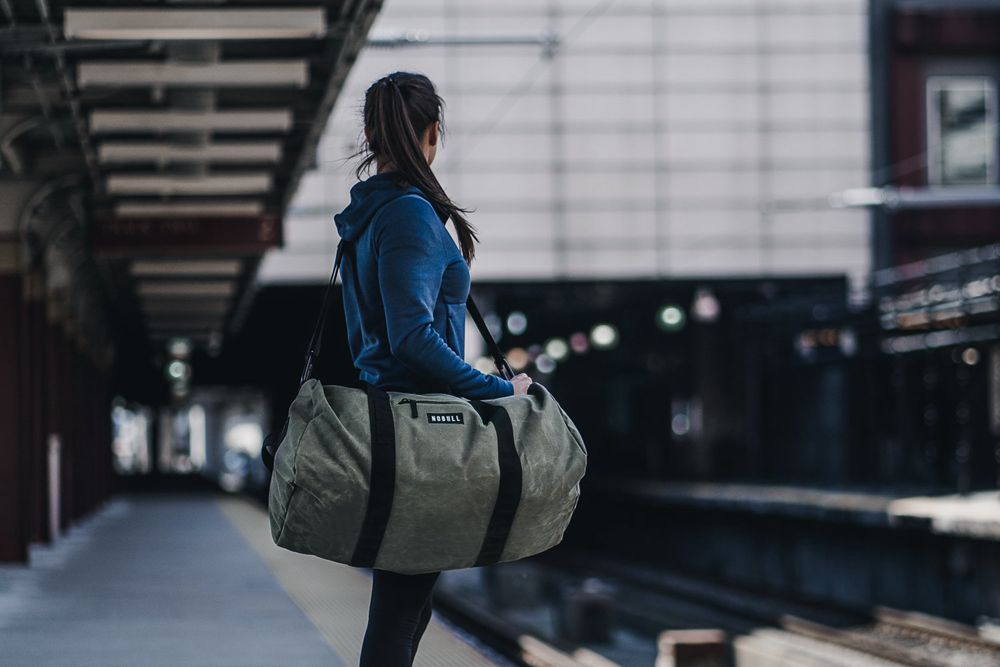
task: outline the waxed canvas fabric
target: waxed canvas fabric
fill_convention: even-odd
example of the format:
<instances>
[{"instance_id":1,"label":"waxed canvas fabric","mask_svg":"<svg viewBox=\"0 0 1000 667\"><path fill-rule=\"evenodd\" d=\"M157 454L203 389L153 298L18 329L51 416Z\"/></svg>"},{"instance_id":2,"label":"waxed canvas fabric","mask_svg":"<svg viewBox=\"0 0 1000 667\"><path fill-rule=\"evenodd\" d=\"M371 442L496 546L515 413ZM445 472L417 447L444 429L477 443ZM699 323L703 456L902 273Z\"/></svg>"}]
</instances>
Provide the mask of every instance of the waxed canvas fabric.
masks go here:
<instances>
[{"instance_id":1,"label":"waxed canvas fabric","mask_svg":"<svg viewBox=\"0 0 1000 667\"><path fill-rule=\"evenodd\" d=\"M403 573L418 573L470 567L476 563L497 497L500 473L496 430L482 419L469 401L446 394L413 394L388 391L395 434L395 476L391 511L373 567ZM351 562L368 506L371 463L371 439L368 398L364 390L320 383L317 379L306 380L290 408L287 429L276 454L269 496L271 532L277 546L342 563ZM539 553L559 544L577 503L587 458L585 446L576 427L549 392L540 387L532 395L503 397L482 402L503 407L509 413L522 472L520 501L499 561L511 561ZM427 413L462 414L462 423L430 423Z\"/></svg>"}]
</instances>

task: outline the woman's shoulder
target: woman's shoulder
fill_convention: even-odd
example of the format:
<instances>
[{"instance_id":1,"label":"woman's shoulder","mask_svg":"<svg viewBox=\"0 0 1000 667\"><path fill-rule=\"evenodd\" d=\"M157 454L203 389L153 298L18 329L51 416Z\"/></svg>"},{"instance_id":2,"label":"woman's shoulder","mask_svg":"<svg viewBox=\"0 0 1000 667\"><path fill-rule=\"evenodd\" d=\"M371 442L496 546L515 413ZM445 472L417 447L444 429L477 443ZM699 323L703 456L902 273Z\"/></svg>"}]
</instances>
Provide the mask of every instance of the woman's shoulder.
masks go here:
<instances>
[{"instance_id":1,"label":"woman's shoulder","mask_svg":"<svg viewBox=\"0 0 1000 667\"><path fill-rule=\"evenodd\" d=\"M385 204L381 213L373 223L373 231L377 243L383 239L404 236L418 235L430 242L441 242L442 236L448 236L446 229L431 203L421 195L414 193L405 193Z\"/></svg>"},{"instance_id":2,"label":"woman's shoulder","mask_svg":"<svg viewBox=\"0 0 1000 667\"><path fill-rule=\"evenodd\" d=\"M431 219L439 219L431 202L415 187L409 187L396 195L384 205L385 218L394 215L405 215Z\"/></svg>"}]
</instances>

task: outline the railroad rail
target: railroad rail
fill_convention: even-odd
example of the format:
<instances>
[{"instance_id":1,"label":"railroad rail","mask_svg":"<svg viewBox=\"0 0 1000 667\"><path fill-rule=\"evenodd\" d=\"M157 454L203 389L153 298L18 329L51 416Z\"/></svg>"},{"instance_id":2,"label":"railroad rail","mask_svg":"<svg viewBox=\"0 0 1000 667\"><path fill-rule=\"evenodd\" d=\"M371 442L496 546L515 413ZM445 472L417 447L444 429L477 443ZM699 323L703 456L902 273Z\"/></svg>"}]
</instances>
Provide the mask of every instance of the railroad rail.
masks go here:
<instances>
[{"instance_id":1,"label":"railroad rail","mask_svg":"<svg viewBox=\"0 0 1000 667\"><path fill-rule=\"evenodd\" d=\"M434 596L435 610L441 613L444 617L471 634L512 663L521 667L621 667L617 664L583 647L557 647L533 635L529 631L514 624L483 608L468 602L461 597L440 589Z\"/></svg>"},{"instance_id":2,"label":"railroad rail","mask_svg":"<svg viewBox=\"0 0 1000 667\"><path fill-rule=\"evenodd\" d=\"M912 667L997 667L1000 663L1000 643L979 634L975 628L960 623L923 614L901 611L885 607L866 610L830 606L768 594L751 592L701 581L690 577L578 554L560 558L560 566L579 573L602 577L621 588L621 602L616 609L622 620L650 631L655 625L695 619L702 624L708 623L737 636L765 626L873 658L872 664L891 664ZM848 659L844 664L855 664Z\"/></svg>"}]
</instances>

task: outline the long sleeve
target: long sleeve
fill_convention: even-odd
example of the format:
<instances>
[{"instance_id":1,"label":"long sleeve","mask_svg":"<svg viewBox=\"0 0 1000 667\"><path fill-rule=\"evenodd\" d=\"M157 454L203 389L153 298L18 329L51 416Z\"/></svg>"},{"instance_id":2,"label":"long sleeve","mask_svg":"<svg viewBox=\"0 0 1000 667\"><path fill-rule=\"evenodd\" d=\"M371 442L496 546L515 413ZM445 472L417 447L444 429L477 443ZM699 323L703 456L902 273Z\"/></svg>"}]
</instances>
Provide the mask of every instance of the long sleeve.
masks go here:
<instances>
[{"instance_id":1,"label":"long sleeve","mask_svg":"<svg viewBox=\"0 0 1000 667\"><path fill-rule=\"evenodd\" d=\"M482 373L456 354L433 326L435 305L448 259L446 253L442 252L440 230L432 226L442 224L429 205L425 203L417 207L399 207L397 211L387 211L376 237L376 245L379 286L384 307L390 350L395 357L414 373L449 387L452 393L468 398L483 399L513 395L513 383L499 377Z\"/></svg>"}]
</instances>

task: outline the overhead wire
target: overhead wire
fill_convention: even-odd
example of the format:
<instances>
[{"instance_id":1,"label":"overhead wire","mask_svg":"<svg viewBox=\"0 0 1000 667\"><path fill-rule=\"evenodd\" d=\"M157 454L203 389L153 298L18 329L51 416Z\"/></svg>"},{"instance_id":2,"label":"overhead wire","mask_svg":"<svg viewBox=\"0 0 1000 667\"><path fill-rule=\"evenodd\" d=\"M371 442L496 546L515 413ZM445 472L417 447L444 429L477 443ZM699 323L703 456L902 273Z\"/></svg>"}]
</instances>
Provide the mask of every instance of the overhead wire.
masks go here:
<instances>
[{"instance_id":1,"label":"overhead wire","mask_svg":"<svg viewBox=\"0 0 1000 667\"><path fill-rule=\"evenodd\" d=\"M524 72L519 80L503 94L483 120L474 127L471 132L472 142L462 147L467 155L480 139L493 131L516 101L530 90L544 66L548 65L558 55L558 51L573 41L595 21L606 13L618 0L599 0L562 34L557 36L554 45L546 48L535 62ZM452 166L457 167L461 162L461 155Z\"/></svg>"}]
</instances>

